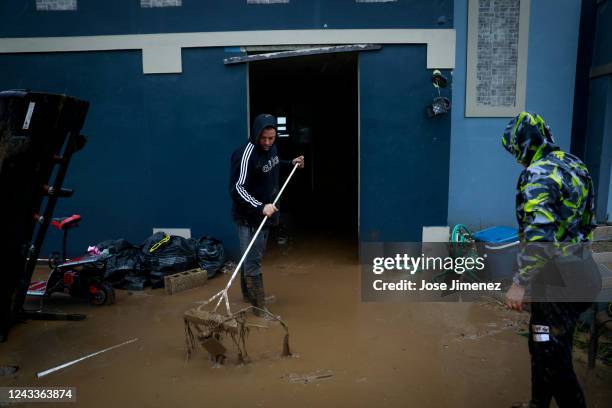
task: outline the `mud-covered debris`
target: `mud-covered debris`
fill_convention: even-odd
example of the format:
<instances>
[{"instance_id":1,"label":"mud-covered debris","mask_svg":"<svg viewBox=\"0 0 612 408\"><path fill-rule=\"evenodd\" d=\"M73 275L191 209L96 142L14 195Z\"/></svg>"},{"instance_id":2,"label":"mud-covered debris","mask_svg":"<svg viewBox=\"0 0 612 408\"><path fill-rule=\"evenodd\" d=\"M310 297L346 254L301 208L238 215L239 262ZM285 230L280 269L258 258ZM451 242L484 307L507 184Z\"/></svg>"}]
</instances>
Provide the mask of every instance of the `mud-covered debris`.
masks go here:
<instances>
[{"instance_id":1,"label":"mud-covered debris","mask_svg":"<svg viewBox=\"0 0 612 408\"><path fill-rule=\"evenodd\" d=\"M0 366L0 377L6 376L10 376L14 374L18 371L19 367L17 366L9 365L7 366Z\"/></svg>"},{"instance_id":2,"label":"mud-covered debris","mask_svg":"<svg viewBox=\"0 0 612 408\"><path fill-rule=\"evenodd\" d=\"M293 373L288 375L288 381L291 383L297 383L306 384L323 380L328 379L334 376L333 372L330 370L320 370L313 373L303 374L297 374Z\"/></svg>"}]
</instances>

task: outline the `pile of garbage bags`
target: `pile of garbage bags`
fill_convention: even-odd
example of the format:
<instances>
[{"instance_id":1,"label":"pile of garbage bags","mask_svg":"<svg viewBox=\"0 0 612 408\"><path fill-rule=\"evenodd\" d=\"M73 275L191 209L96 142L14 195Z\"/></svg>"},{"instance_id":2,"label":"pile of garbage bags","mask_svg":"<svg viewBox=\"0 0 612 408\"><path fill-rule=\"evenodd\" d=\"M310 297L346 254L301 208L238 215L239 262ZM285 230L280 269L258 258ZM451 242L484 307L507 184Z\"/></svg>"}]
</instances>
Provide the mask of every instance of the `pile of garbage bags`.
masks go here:
<instances>
[{"instance_id":1,"label":"pile of garbage bags","mask_svg":"<svg viewBox=\"0 0 612 408\"><path fill-rule=\"evenodd\" d=\"M134 245L123 239L103 241L88 249L90 254L100 255L105 263L105 279L115 286L131 290L141 290L150 285L154 288L164 287L164 276L199 267L206 270L209 278L213 277L221 268L226 260L223 244L220 240L206 236L197 240L184 238L179 236L170 236L163 232L158 232L147 238L142 245Z\"/></svg>"}]
</instances>

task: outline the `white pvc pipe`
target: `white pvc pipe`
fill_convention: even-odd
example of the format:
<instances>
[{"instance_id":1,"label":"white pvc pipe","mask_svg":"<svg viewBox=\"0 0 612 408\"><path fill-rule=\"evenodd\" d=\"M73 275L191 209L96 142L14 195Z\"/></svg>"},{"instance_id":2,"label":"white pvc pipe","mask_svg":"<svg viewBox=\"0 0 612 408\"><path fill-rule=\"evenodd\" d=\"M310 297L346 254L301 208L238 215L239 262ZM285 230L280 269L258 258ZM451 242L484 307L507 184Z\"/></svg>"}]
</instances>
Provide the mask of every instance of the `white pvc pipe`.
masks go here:
<instances>
[{"instance_id":1,"label":"white pvc pipe","mask_svg":"<svg viewBox=\"0 0 612 408\"><path fill-rule=\"evenodd\" d=\"M79 362L97 355L102 353L134 342L138 340L138 338L135 338L116 345L99 351L85 356L50 369L37 373L37 378L41 378L47 375L65 368L75 364Z\"/></svg>"}]
</instances>

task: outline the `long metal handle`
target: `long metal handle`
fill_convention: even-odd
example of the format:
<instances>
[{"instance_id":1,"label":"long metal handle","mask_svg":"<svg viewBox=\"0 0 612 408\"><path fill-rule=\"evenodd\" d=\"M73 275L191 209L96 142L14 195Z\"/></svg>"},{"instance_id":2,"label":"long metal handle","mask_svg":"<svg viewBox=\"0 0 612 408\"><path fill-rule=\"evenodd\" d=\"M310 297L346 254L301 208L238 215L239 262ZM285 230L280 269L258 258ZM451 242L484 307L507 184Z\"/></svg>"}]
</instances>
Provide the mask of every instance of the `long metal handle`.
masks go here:
<instances>
[{"instance_id":1,"label":"long metal handle","mask_svg":"<svg viewBox=\"0 0 612 408\"><path fill-rule=\"evenodd\" d=\"M209 299L206 303L208 303L215 299L216 297L220 296L219 300L215 307L215 311L221 303L221 301L225 300L225 303L228 313L230 312L229 304L229 300L227 294L228 290L245 260L248 254L259 234L261 230L269 217L265 216L260 224L238 264L237 265L226 286L223 290L215 295ZM275 205L278 201L287 185L294 174L300 163L296 163L293 168L280 190L272 204Z\"/></svg>"}]
</instances>

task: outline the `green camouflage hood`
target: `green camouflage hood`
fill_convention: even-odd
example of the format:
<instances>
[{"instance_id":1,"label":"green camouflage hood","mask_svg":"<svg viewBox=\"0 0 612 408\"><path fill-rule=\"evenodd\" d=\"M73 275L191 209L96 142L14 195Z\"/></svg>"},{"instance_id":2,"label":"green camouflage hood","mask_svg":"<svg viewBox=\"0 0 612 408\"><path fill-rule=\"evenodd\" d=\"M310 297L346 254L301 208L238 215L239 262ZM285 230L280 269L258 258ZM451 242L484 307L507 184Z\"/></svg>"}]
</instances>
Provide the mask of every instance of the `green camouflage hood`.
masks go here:
<instances>
[{"instance_id":1,"label":"green camouflage hood","mask_svg":"<svg viewBox=\"0 0 612 408\"><path fill-rule=\"evenodd\" d=\"M526 112L522 112L510 121L507 126L502 137L502 143L505 149L515 157L519 163L525 166L529 166L532 162L536 161L550 152L560 148L555 144L549 127L544 121L540 115Z\"/></svg>"},{"instance_id":2,"label":"green camouflage hood","mask_svg":"<svg viewBox=\"0 0 612 408\"><path fill-rule=\"evenodd\" d=\"M531 244L522 246L517 258L518 272L515 282L525 286L543 268L548 260L558 256L563 256L570 252L572 246L567 244L579 244L590 240L595 226L594 191L591 177L586 166L578 157L562 151L555 143L549 128L539 115L523 112L509 122L502 138L502 144L524 167L517 184L516 205L516 214L522 243ZM563 245L539 246L531 243L565 243Z\"/></svg>"}]
</instances>

